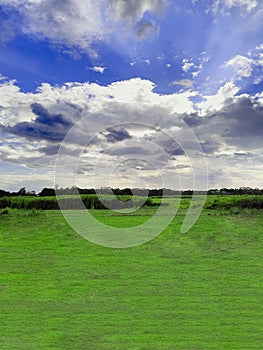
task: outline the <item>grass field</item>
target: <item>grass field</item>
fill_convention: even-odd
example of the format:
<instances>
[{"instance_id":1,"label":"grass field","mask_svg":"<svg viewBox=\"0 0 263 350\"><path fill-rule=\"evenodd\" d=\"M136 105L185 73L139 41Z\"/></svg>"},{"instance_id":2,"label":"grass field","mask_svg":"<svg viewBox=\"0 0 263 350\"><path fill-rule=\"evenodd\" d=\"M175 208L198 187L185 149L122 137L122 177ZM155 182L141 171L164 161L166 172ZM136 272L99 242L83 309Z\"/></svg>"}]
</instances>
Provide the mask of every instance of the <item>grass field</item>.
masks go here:
<instances>
[{"instance_id":1,"label":"grass field","mask_svg":"<svg viewBox=\"0 0 263 350\"><path fill-rule=\"evenodd\" d=\"M40 211L10 210L0 216L0 350L125 350L208 350L212 349L261 350L263 342L263 224L262 210L204 210L193 228L186 234L180 234L180 228L186 211L182 207L174 220L163 233L153 240L141 246L125 249L111 249L95 245L77 235L68 225L60 212L55 210ZM93 212L100 221L119 227L143 222L157 209L145 206L135 215L114 215L106 210Z\"/></svg>"}]
</instances>

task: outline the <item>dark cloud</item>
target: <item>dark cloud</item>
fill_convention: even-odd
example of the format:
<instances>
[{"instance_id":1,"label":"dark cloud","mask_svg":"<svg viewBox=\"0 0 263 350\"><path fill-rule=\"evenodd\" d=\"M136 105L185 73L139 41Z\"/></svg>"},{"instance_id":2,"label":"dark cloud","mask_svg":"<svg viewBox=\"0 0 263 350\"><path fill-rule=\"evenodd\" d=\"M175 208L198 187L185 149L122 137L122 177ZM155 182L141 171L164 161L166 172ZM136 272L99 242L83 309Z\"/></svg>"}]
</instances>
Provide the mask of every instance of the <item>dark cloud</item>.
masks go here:
<instances>
[{"instance_id":1,"label":"dark cloud","mask_svg":"<svg viewBox=\"0 0 263 350\"><path fill-rule=\"evenodd\" d=\"M234 156L241 157L250 157L251 155L251 153L249 152L236 152L235 151Z\"/></svg>"},{"instance_id":2,"label":"dark cloud","mask_svg":"<svg viewBox=\"0 0 263 350\"><path fill-rule=\"evenodd\" d=\"M137 32L137 38L141 40L145 39L150 33L157 34L159 31L159 27L153 22L141 22L138 27Z\"/></svg>"},{"instance_id":3,"label":"dark cloud","mask_svg":"<svg viewBox=\"0 0 263 350\"><path fill-rule=\"evenodd\" d=\"M111 5L113 12L116 17L124 20L130 23L135 23L139 21L143 16L144 12L149 11L157 13L161 13L163 11L166 0L142 0L138 1L130 0L111 0Z\"/></svg>"},{"instance_id":4,"label":"dark cloud","mask_svg":"<svg viewBox=\"0 0 263 350\"><path fill-rule=\"evenodd\" d=\"M233 147L249 151L249 150L262 148L263 124L263 110L260 104L247 96L243 96L231 100L227 100L222 108L215 113L211 113L201 118L196 119L196 121L187 120L188 125L194 127L194 131L201 143L204 152L208 154L213 154L219 150L222 144L224 148Z\"/></svg>"},{"instance_id":5,"label":"dark cloud","mask_svg":"<svg viewBox=\"0 0 263 350\"><path fill-rule=\"evenodd\" d=\"M126 146L122 147L119 147L107 149L101 152L114 156L131 156L131 155L135 156L139 156L148 155L152 153L150 149L148 147L140 146Z\"/></svg>"},{"instance_id":6,"label":"dark cloud","mask_svg":"<svg viewBox=\"0 0 263 350\"><path fill-rule=\"evenodd\" d=\"M240 99L235 103L224 108L221 112L221 114L224 118L226 122L227 127L223 135L228 138L259 137L263 137L263 112L262 107L252 103L251 99L245 97Z\"/></svg>"},{"instance_id":7,"label":"dark cloud","mask_svg":"<svg viewBox=\"0 0 263 350\"><path fill-rule=\"evenodd\" d=\"M51 145L49 146L43 147L39 149L39 151L47 155L56 155L58 153L60 146L61 145Z\"/></svg>"},{"instance_id":8,"label":"dark cloud","mask_svg":"<svg viewBox=\"0 0 263 350\"><path fill-rule=\"evenodd\" d=\"M62 141L68 131L74 124L68 120L61 114L57 114L51 115L40 103L35 103L31 105L32 112L37 116L35 120L31 122L22 122L18 123L13 126L2 126L2 130L5 132L29 139L30 140L45 140L49 141L54 142Z\"/></svg>"},{"instance_id":9,"label":"dark cloud","mask_svg":"<svg viewBox=\"0 0 263 350\"><path fill-rule=\"evenodd\" d=\"M201 118L195 114L190 114L192 115L187 115L183 117L184 122L188 125L188 126L193 127L197 126L201 124Z\"/></svg>"},{"instance_id":10,"label":"dark cloud","mask_svg":"<svg viewBox=\"0 0 263 350\"><path fill-rule=\"evenodd\" d=\"M183 155L185 154L184 150L180 147L176 140L171 137L165 133L157 130L156 132L151 135L147 137L147 140L157 145L170 156L176 156Z\"/></svg>"},{"instance_id":11,"label":"dark cloud","mask_svg":"<svg viewBox=\"0 0 263 350\"><path fill-rule=\"evenodd\" d=\"M169 155L174 156L183 155L185 154L184 150L183 150L179 148L175 148L177 149L172 149L166 150Z\"/></svg>"},{"instance_id":12,"label":"dark cloud","mask_svg":"<svg viewBox=\"0 0 263 350\"><path fill-rule=\"evenodd\" d=\"M128 132L127 130L122 127L110 127L112 128L108 128L107 131L108 133L105 135L108 142L112 142L114 143L120 141L126 140L131 138L131 136Z\"/></svg>"},{"instance_id":13,"label":"dark cloud","mask_svg":"<svg viewBox=\"0 0 263 350\"><path fill-rule=\"evenodd\" d=\"M218 151L220 147L220 143L216 141L212 140L206 140L208 141L201 142L201 146L204 152L204 153L209 154L213 154Z\"/></svg>"}]
</instances>

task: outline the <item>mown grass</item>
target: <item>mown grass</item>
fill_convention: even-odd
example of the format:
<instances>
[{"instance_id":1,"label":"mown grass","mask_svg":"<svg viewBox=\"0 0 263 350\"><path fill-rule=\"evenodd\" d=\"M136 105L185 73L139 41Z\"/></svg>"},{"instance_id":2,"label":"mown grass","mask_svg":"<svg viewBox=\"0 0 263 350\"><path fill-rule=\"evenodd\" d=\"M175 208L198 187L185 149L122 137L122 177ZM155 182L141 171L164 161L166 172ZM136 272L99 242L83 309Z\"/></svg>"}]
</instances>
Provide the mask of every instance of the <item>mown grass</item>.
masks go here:
<instances>
[{"instance_id":1,"label":"mown grass","mask_svg":"<svg viewBox=\"0 0 263 350\"><path fill-rule=\"evenodd\" d=\"M0 215L0 237L1 241L0 256L0 350L7 350L61 350L109 350L114 349L155 350L195 350L226 349L244 350L253 349L261 350L263 341L263 252L262 211L232 213L228 211L204 210L196 224L187 234L181 234L180 229L186 209L180 209L175 219L162 234L147 244L127 249L111 249L95 245L78 236L68 225L59 211L38 211L10 210ZM116 226L124 226L143 221L154 212L155 208L145 207L135 214L125 216L107 211L92 211L100 220Z\"/></svg>"}]
</instances>

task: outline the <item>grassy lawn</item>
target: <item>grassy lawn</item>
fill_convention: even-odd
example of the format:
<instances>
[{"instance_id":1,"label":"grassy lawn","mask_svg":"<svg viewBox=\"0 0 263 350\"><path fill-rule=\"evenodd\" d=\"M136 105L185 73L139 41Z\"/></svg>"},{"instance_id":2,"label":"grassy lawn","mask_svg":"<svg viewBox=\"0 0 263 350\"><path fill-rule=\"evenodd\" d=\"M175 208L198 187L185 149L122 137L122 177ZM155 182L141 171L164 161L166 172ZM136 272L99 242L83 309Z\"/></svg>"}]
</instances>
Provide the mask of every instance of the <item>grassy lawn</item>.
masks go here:
<instances>
[{"instance_id":1,"label":"grassy lawn","mask_svg":"<svg viewBox=\"0 0 263 350\"><path fill-rule=\"evenodd\" d=\"M125 249L111 249L95 245L79 236L69 227L60 211L12 211L0 217L0 350L125 350L189 350L234 349L238 350L263 349L263 221L262 210L225 214L216 210L204 210L196 224L187 234L180 234L180 228L186 211L182 208L171 225L155 239L141 246ZM108 211L98 211L94 214L103 222L118 226L133 225L137 222L144 222L155 208L142 208L136 216L113 215Z\"/></svg>"}]
</instances>

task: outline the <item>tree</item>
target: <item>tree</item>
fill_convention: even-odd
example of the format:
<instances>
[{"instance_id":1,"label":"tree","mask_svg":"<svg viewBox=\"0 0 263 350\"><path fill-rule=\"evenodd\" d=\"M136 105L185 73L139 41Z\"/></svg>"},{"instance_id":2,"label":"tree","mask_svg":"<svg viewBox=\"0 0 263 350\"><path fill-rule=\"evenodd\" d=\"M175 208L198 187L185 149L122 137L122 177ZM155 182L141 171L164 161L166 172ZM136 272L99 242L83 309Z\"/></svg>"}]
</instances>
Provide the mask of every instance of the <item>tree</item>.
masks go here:
<instances>
[{"instance_id":1,"label":"tree","mask_svg":"<svg viewBox=\"0 0 263 350\"><path fill-rule=\"evenodd\" d=\"M18 196L26 196L27 194L26 189L27 188L23 187L18 191Z\"/></svg>"}]
</instances>

